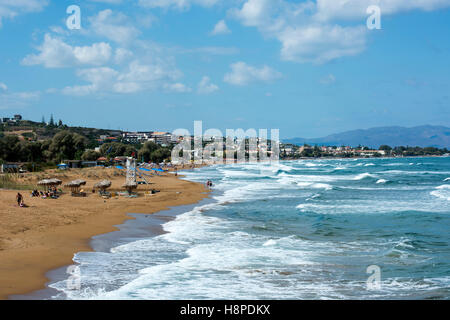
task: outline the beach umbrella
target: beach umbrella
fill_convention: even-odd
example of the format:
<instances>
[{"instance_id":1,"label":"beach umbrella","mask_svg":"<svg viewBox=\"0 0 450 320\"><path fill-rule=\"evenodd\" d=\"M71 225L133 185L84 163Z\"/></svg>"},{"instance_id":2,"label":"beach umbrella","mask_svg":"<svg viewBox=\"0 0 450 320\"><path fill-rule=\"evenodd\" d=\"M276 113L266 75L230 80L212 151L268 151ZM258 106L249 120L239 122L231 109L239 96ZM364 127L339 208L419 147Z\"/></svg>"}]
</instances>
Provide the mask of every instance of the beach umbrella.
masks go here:
<instances>
[{"instance_id":1,"label":"beach umbrella","mask_svg":"<svg viewBox=\"0 0 450 320\"><path fill-rule=\"evenodd\" d=\"M70 188L73 193L77 193L79 189L82 185L86 185L86 181L79 179L77 180L75 180L64 185L64 187Z\"/></svg>"},{"instance_id":2,"label":"beach umbrella","mask_svg":"<svg viewBox=\"0 0 450 320\"><path fill-rule=\"evenodd\" d=\"M61 185L62 183L62 181L58 179L45 179L38 182L38 185L45 186L52 186Z\"/></svg>"},{"instance_id":3,"label":"beach umbrella","mask_svg":"<svg viewBox=\"0 0 450 320\"><path fill-rule=\"evenodd\" d=\"M104 180L100 182L95 184L94 187L94 188L103 190L104 191L110 187L111 187L112 184L111 181L107 180Z\"/></svg>"},{"instance_id":4,"label":"beach umbrella","mask_svg":"<svg viewBox=\"0 0 450 320\"><path fill-rule=\"evenodd\" d=\"M132 191L138 188L138 186L137 182L127 182L127 183L122 186L122 187L126 189L128 193L132 193Z\"/></svg>"},{"instance_id":5,"label":"beach umbrella","mask_svg":"<svg viewBox=\"0 0 450 320\"><path fill-rule=\"evenodd\" d=\"M44 186L48 188L48 187L60 185L62 184L62 181L58 179L46 179L39 181L37 184L40 186Z\"/></svg>"}]
</instances>

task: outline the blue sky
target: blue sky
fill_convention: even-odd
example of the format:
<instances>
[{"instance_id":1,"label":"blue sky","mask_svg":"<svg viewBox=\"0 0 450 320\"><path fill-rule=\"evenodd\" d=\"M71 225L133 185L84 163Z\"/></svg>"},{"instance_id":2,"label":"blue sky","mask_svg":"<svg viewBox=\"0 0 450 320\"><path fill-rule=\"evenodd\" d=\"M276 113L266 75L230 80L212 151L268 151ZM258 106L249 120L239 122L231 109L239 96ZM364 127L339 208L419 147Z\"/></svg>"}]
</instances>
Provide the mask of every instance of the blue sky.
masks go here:
<instances>
[{"instance_id":1,"label":"blue sky","mask_svg":"<svg viewBox=\"0 0 450 320\"><path fill-rule=\"evenodd\" d=\"M255 128L280 129L281 138L300 137L317 137L348 130L390 125L413 126L427 124L450 126L450 0L323 0L311 1L262 0L106 0L67 1L63 0L0 0L0 115L9 116L18 112L28 119L40 121L43 115L48 120L51 114L68 124L126 130L173 130L179 128L192 129L194 120L202 120L204 128ZM374 4L381 8L382 30L368 30L366 8ZM81 30L68 30L66 7L77 4L81 10Z\"/></svg>"}]
</instances>

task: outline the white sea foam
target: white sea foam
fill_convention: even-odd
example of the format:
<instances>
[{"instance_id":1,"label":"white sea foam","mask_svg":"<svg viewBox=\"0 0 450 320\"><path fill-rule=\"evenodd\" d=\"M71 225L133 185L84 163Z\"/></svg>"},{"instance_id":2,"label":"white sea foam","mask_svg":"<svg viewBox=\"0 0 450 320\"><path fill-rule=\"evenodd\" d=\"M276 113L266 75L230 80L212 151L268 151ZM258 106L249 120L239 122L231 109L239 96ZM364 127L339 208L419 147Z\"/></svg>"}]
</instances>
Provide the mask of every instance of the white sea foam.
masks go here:
<instances>
[{"instance_id":1,"label":"white sea foam","mask_svg":"<svg viewBox=\"0 0 450 320\"><path fill-rule=\"evenodd\" d=\"M272 239L271 239L267 241L262 245L266 247L267 246L273 246L277 244L277 241Z\"/></svg>"},{"instance_id":2,"label":"white sea foam","mask_svg":"<svg viewBox=\"0 0 450 320\"><path fill-rule=\"evenodd\" d=\"M302 182L298 182L297 185L302 188L309 189L319 189L332 190L333 188L333 186L329 184L321 183Z\"/></svg>"},{"instance_id":3,"label":"white sea foam","mask_svg":"<svg viewBox=\"0 0 450 320\"><path fill-rule=\"evenodd\" d=\"M380 179L375 183L380 184L384 184L388 182L388 181L384 179Z\"/></svg>"},{"instance_id":4,"label":"white sea foam","mask_svg":"<svg viewBox=\"0 0 450 320\"><path fill-rule=\"evenodd\" d=\"M361 180L369 178L377 178L377 176L373 174L367 173L364 173L360 174L353 178L353 180Z\"/></svg>"},{"instance_id":5,"label":"white sea foam","mask_svg":"<svg viewBox=\"0 0 450 320\"><path fill-rule=\"evenodd\" d=\"M450 201L450 185L442 185L437 187L436 186L436 190L431 192L430 194L435 197L449 201Z\"/></svg>"}]
</instances>

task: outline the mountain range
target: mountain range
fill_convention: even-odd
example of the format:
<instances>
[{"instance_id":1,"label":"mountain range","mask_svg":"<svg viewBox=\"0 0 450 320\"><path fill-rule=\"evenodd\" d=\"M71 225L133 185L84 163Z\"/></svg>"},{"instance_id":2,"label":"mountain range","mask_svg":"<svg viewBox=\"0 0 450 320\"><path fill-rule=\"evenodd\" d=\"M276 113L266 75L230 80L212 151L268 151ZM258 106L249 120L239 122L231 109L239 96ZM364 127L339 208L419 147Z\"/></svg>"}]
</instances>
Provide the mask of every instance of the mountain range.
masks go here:
<instances>
[{"instance_id":1,"label":"mountain range","mask_svg":"<svg viewBox=\"0 0 450 320\"><path fill-rule=\"evenodd\" d=\"M382 145L388 145L393 147L398 146L412 146L427 147L450 148L450 128L442 126L436 126L426 125L422 126L408 128L399 126L385 127L379 127L362 130L354 130L330 135L325 137L309 139L307 138L299 138L287 139L282 142L289 143L300 145L307 144L313 145L340 146L344 145L349 146L356 147L360 145L378 149Z\"/></svg>"}]
</instances>

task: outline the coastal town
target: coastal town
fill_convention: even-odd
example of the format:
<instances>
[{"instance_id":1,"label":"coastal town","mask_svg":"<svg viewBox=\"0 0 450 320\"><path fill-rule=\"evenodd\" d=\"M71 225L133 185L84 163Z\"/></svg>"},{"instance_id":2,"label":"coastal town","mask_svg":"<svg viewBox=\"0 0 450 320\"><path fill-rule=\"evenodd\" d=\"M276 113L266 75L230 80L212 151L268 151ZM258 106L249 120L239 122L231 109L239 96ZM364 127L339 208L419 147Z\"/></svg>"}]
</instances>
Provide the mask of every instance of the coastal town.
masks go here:
<instances>
[{"instance_id":1,"label":"coastal town","mask_svg":"<svg viewBox=\"0 0 450 320\"><path fill-rule=\"evenodd\" d=\"M19 113L10 117L2 117L0 125L0 163L2 172L16 172L37 171L64 165L73 168L119 165L124 165L128 157L133 157L140 162L158 165L171 162L172 149L182 142L186 137L175 135L167 131L153 131L131 132L116 130L75 127L70 127L64 124L61 120L55 121L52 115L47 123L43 117L41 122L26 121ZM202 146L213 145L213 151L207 164L219 164L232 152L238 162L238 151L246 159L260 159L260 154L267 154L268 158L273 160L275 152L280 153L277 159L284 160L318 158L356 158L389 157L426 156L444 156L449 154L448 149L410 147L406 146L394 147L383 145L376 149L363 146L337 146L275 143L257 138L253 141L249 138L225 137L210 137L202 137ZM199 157L198 152L192 148L190 159L198 161ZM190 141L195 141L192 135ZM253 142L254 146L250 147Z\"/></svg>"}]
</instances>

